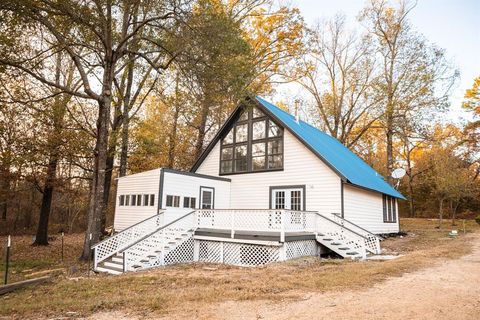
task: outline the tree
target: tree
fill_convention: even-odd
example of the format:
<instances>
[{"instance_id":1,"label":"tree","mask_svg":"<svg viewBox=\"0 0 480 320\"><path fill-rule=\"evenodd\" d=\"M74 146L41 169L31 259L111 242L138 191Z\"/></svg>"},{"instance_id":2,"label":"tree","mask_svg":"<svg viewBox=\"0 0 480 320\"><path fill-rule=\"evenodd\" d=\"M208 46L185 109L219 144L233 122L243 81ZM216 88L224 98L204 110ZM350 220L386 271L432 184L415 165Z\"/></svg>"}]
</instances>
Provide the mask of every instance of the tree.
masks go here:
<instances>
[{"instance_id":1,"label":"tree","mask_svg":"<svg viewBox=\"0 0 480 320\"><path fill-rule=\"evenodd\" d=\"M305 41L307 53L302 62L299 72L302 76L299 82L313 98L314 112L319 114L321 128L347 146L352 147L381 115L378 104L379 99L372 90L376 80L373 48L372 43L367 36L359 36L352 32L347 31L344 16L338 15L333 19L315 27Z\"/></svg>"},{"instance_id":2,"label":"tree","mask_svg":"<svg viewBox=\"0 0 480 320\"><path fill-rule=\"evenodd\" d=\"M428 43L423 37L412 30L407 17L416 5L402 0L397 7L390 6L388 0L372 0L363 11L360 20L365 22L368 29L376 43L377 58L381 66L381 75L377 87L378 95L385 97L381 102L384 106L382 122L385 131L387 160L385 164L389 178L394 166L395 156L393 151L394 138L397 133L398 120L404 116L406 110L411 109L421 113L425 108L440 110L445 110L448 105L448 94L451 87L458 75L457 71L453 70L446 59L444 50Z\"/></svg>"},{"instance_id":3,"label":"tree","mask_svg":"<svg viewBox=\"0 0 480 320\"><path fill-rule=\"evenodd\" d=\"M28 51L9 51L0 55L0 64L11 69L19 70L38 81L75 97L95 101L97 106L96 144L94 153L95 161L93 174L88 223L82 257L86 258L90 253L90 243L89 238L91 234L93 243L98 242L102 233L101 227L106 208L104 204L110 116L115 78L124 67L127 59L141 59L160 72L168 67L176 54L162 44L165 33L177 23L186 8L186 4L175 1L161 1L143 2L90 0L86 1L69 0L65 1L53 1L5 0L0 5L1 23L10 23L13 16L21 24L32 27L27 31L33 34L37 41L27 41ZM52 76L43 72L44 61L53 53L63 51L73 63L80 80L80 85L75 90L56 84ZM138 41L144 43L137 47L129 45L142 30L146 30ZM131 16L138 10L140 18L136 20ZM12 40L7 37L3 41L7 43Z\"/></svg>"}]
</instances>

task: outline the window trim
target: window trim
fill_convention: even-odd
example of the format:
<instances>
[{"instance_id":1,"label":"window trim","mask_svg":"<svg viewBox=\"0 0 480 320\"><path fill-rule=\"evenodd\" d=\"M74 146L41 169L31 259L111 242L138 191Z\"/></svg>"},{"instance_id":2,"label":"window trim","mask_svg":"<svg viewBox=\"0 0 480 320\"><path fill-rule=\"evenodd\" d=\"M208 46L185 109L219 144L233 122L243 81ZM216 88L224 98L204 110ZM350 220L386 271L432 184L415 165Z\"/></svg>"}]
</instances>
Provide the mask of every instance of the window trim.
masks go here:
<instances>
[{"instance_id":1,"label":"window trim","mask_svg":"<svg viewBox=\"0 0 480 320\"><path fill-rule=\"evenodd\" d=\"M180 208L180 196L178 195L166 195L165 204L166 207L176 208ZM172 198L171 205L168 205L168 198L170 197Z\"/></svg>"},{"instance_id":2,"label":"window trim","mask_svg":"<svg viewBox=\"0 0 480 320\"><path fill-rule=\"evenodd\" d=\"M301 189L302 191L302 207L300 211L306 211L306 185L281 185L279 186L270 186L269 189L269 195L268 199L269 203L269 209L273 209L272 203L273 199L273 192L277 190L282 190L286 191L287 190L291 191L291 189Z\"/></svg>"},{"instance_id":3,"label":"window trim","mask_svg":"<svg viewBox=\"0 0 480 320\"><path fill-rule=\"evenodd\" d=\"M230 131L233 131L233 142L228 144L224 144L224 139L226 135L221 137L219 141L220 145L219 166L219 176L238 174L258 173L276 171L283 171L285 162L285 128L276 121L259 109L264 115L261 117L253 118L253 112L254 108L251 108L243 112L248 112L248 120L236 121L227 132L227 136ZM281 155L281 166L277 168L268 168L268 161L269 157L268 148L268 142L277 140L282 142L281 153L275 155ZM265 143L265 168L256 170L253 169L252 145L257 143ZM247 167L245 171L235 171L235 148L242 145L247 145ZM253 140L253 124L260 121L265 121L265 137L261 139ZM237 125L243 125L248 123L248 130L247 141L236 143L236 129ZM273 137L269 137L270 123L272 123L280 129L280 135ZM222 160L222 151L227 148L232 148L233 152L231 160ZM227 161L231 161L231 172L222 172L222 164Z\"/></svg>"},{"instance_id":4,"label":"window trim","mask_svg":"<svg viewBox=\"0 0 480 320\"><path fill-rule=\"evenodd\" d=\"M199 201L198 205L200 210L211 210L215 209L215 187L201 186L199 188ZM203 198L202 190L207 189L211 190L212 194L212 200L211 207L210 209L206 209L202 208Z\"/></svg>"}]
</instances>

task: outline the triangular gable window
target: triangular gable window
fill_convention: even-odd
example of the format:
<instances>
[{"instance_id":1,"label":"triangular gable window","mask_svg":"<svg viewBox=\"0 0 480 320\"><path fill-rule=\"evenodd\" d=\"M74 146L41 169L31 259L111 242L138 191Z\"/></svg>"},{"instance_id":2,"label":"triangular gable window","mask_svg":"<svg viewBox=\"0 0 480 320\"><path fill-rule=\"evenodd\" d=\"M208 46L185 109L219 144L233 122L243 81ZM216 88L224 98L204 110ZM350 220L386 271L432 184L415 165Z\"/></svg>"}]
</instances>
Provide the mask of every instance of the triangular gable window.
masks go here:
<instances>
[{"instance_id":1,"label":"triangular gable window","mask_svg":"<svg viewBox=\"0 0 480 320\"><path fill-rule=\"evenodd\" d=\"M220 175L230 174L279 170L283 170L283 129L267 116L259 108L250 108L243 111L228 133L223 138L221 142L220 169Z\"/></svg>"}]
</instances>

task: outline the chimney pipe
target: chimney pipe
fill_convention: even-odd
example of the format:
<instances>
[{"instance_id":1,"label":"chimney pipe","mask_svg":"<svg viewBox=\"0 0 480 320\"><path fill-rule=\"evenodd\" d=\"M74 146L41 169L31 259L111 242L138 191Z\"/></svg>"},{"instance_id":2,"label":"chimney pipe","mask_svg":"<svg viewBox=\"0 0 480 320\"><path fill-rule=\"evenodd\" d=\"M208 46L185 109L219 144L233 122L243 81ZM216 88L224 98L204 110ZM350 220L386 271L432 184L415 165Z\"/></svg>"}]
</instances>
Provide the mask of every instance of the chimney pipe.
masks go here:
<instances>
[{"instance_id":1,"label":"chimney pipe","mask_svg":"<svg viewBox=\"0 0 480 320\"><path fill-rule=\"evenodd\" d=\"M295 120L298 124L299 122L299 109L300 101L301 100L297 99L295 101Z\"/></svg>"}]
</instances>

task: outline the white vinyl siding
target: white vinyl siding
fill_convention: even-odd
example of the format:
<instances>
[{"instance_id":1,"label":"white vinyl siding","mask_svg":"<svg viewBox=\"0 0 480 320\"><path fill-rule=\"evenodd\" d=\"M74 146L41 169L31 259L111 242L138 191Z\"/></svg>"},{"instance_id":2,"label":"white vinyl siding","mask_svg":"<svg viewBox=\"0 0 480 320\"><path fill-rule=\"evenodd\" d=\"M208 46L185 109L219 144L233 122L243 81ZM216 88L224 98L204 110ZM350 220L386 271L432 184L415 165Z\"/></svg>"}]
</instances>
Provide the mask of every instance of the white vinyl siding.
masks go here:
<instances>
[{"instance_id":1,"label":"white vinyl siding","mask_svg":"<svg viewBox=\"0 0 480 320\"><path fill-rule=\"evenodd\" d=\"M115 231L120 231L157 213L157 198L159 187L160 169L157 169L122 177L118 179L117 190L117 196L115 210L114 227ZM145 205L137 206L137 194L141 194L140 199L144 200L142 198L144 194L155 195L153 206L152 205L144 206ZM120 196L125 195L125 205L120 206ZM132 205L132 199L135 198L135 206ZM129 197L128 206L126 199L127 195Z\"/></svg>"},{"instance_id":2,"label":"white vinyl siding","mask_svg":"<svg viewBox=\"0 0 480 320\"><path fill-rule=\"evenodd\" d=\"M382 194L377 192L367 190L357 187L344 184L344 218L376 234L393 233L399 232L398 216L395 223L385 223L383 213L383 203ZM398 210L397 201L395 201L395 211L398 215Z\"/></svg>"},{"instance_id":3,"label":"white vinyl siding","mask_svg":"<svg viewBox=\"0 0 480 320\"><path fill-rule=\"evenodd\" d=\"M179 196L179 207L167 207L165 221L170 221L190 212L195 209L191 208L186 208L183 206L184 202L184 197L196 198L196 209L198 209L200 204L200 186L214 188L214 205L216 209L226 209L230 208L230 182L218 180L165 171L163 181L163 191L162 208L165 208L167 195L172 195Z\"/></svg>"},{"instance_id":4,"label":"white vinyl siding","mask_svg":"<svg viewBox=\"0 0 480 320\"><path fill-rule=\"evenodd\" d=\"M335 213L341 211L341 186L339 176L289 132L284 130L284 170L280 171L237 174L225 176L231 179L231 208L246 209L269 209L269 187L275 186L306 185L306 210L312 210L324 213ZM219 169L220 143L218 142L195 172L215 176L219 176Z\"/></svg>"}]
</instances>

